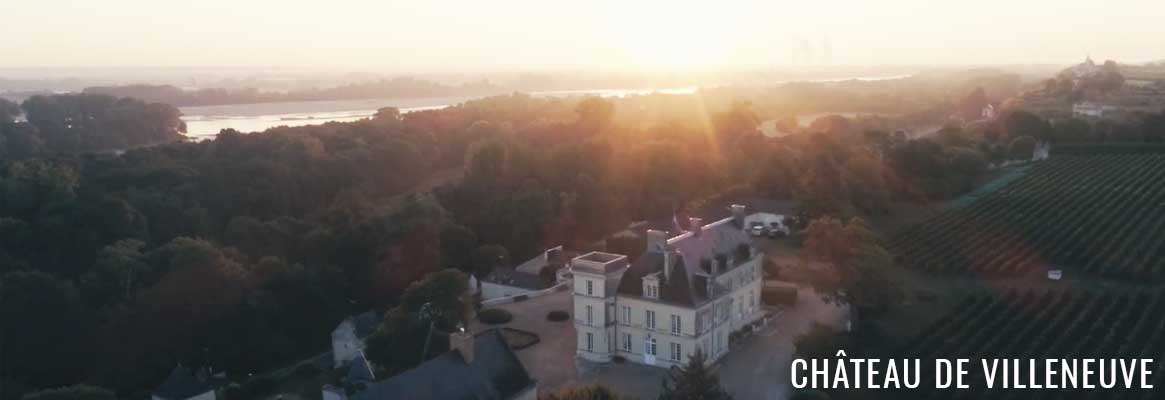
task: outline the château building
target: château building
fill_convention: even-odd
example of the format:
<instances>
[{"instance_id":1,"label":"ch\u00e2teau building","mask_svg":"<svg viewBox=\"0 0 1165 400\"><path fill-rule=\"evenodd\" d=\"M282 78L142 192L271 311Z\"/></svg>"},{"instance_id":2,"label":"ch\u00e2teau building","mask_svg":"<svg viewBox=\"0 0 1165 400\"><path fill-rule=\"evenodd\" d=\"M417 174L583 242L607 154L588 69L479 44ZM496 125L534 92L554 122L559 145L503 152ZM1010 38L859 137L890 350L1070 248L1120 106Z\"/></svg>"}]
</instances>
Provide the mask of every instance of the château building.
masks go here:
<instances>
[{"instance_id":1,"label":"ch\u00e2teau building","mask_svg":"<svg viewBox=\"0 0 1165 400\"><path fill-rule=\"evenodd\" d=\"M734 204L732 216L706 225L693 217L688 230L673 236L658 230L647 230L646 252L631 264L625 255L591 251L570 261L574 287L574 309L578 358L594 362L607 362L619 357L632 362L663 367L681 365L699 349L707 355L709 363L727 354L730 334L761 318L762 254L753 247L750 237L744 230L745 208Z\"/></svg>"}]
</instances>

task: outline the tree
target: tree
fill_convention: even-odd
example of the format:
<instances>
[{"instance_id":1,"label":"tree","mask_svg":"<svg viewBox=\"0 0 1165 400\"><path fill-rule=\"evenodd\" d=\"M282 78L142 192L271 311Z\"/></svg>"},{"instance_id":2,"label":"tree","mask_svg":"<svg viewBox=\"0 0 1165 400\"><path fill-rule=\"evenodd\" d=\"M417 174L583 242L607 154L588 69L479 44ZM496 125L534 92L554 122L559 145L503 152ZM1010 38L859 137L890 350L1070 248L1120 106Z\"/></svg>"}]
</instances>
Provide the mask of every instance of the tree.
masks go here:
<instances>
[{"instance_id":1,"label":"tree","mask_svg":"<svg viewBox=\"0 0 1165 400\"><path fill-rule=\"evenodd\" d=\"M862 219L855 217L843 224L837 218L823 217L811 222L805 231L805 241L802 253L803 261L814 260L830 263L833 267L832 271L819 273L810 282L821 296L828 301L850 304L860 308L881 310L895 302L901 297L896 285L890 278L888 269L892 266L893 258L880 242L879 238Z\"/></svg>"},{"instance_id":2,"label":"tree","mask_svg":"<svg viewBox=\"0 0 1165 400\"><path fill-rule=\"evenodd\" d=\"M959 101L957 105L957 112L965 120L970 121L982 118L981 112L989 103L985 90L981 87L976 87L973 91Z\"/></svg>"},{"instance_id":3,"label":"tree","mask_svg":"<svg viewBox=\"0 0 1165 400\"><path fill-rule=\"evenodd\" d=\"M491 273L494 269L510 267L510 259L509 254L505 247L489 244L477 247L473 252L472 259L472 267L473 275L477 277L479 281Z\"/></svg>"},{"instance_id":4,"label":"tree","mask_svg":"<svg viewBox=\"0 0 1165 400\"><path fill-rule=\"evenodd\" d=\"M1165 111L1147 115L1141 123L1141 128L1144 136L1144 140L1151 142L1165 142Z\"/></svg>"},{"instance_id":5,"label":"tree","mask_svg":"<svg viewBox=\"0 0 1165 400\"><path fill-rule=\"evenodd\" d=\"M600 97L596 97L592 96L585 99L576 106L576 111L578 115L578 125L581 132L587 135L595 134L609 125L614 114L614 105L609 101Z\"/></svg>"},{"instance_id":6,"label":"tree","mask_svg":"<svg viewBox=\"0 0 1165 400\"><path fill-rule=\"evenodd\" d=\"M553 393L547 394L544 400L618 400L621 398L614 391L604 386L597 384L590 385L578 386L561 389Z\"/></svg>"},{"instance_id":7,"label":"tree","mask_svg":"<svg viewBox=\"0 0 1165 400\"><path fill-rule=\"evenodd\" d=\"M24 101L22 107L29 123L35 126L50 148L58 151L70 153L119 149L182 140L185 128L180 111L171 105L90 93L84 94L36 95Z\"/></svg>"},{"instance_id":8,"label":"tree","mask_svg":"<svg viewBox=\"0 0 1165 400\"><path fill-rule=\"evenodd\" d=\"M12 122L17 116L21 115L21 110L19 105L7 99L0 98L0 124L4 124Z\"/></svg>"},{"instance_id":9,"label":"tree","mask_svg":"<svg viewBox=\"0 0 1165 400\"><path fill-rule=\"evenodd\" d=\"M415 282L408 287L401 297L400 308L410 314L418 314L420 318L434 321L437 328L452 332L460 326L464 326L469 319L472 307L466 294L468 290L468 281L466 275L457 270L447 269L426 275L421 281Z\"/></svg>"},{"instance_id":10,"label":"tree","mask_svg":"<svg viewBox=\"0 0 1165 400\"><path fill-rule=\"evenodd\" d=\"M1011 141L1008 146L1008 154L1011 159L1030 160L1033 156L1034 151L1038 141L1032 136L1020 136Z\"/></svg>"},{"instance_id":11,"label":"tree","mask_svg":"<svg viewBox=\"0 0 1165 400\"><path fill-rule=\"evenodd\" d=\"M446 269L453 268L461 270L471 274L475 273L475 268L474 258L477 247L477 236L473 231L461 225L453 223L446 223L440 232L441 250L441 266Z\"/></svg>"},{"instance_id":12,"label":"tree","mask_svg":"<svg viewBox=\"0 0 1165 400\"><path fill-rule=\"evenodd\" d=\"M729 400L733 398L720 386L719 375L706 366L706 357L701 350L697 349L695 353L690 356L687 363L677 370L670 371L669 376L664 379L662 392L658 398L662 400Z\"/></svg>"},{"instance_id":13,"label":"tree","mask_svg":"<svg viewBox=\"0 0 1165 400\"><path fill-rule=\"evenodd\" d=\"M0 276L0 341L0 350L0 375L21 379L32 387L44 387L61 385L78 381L92 359L91 351L92 327L75 290L71 283L59 280L45 273L34 271L13 271ZM63 359L73 360L62 364Z\"/></svg>"},{"instance_id":14,"label":"tree","mask_svg":"<svg viewBox=\"0 0 1165 400\"><path fill-rule=\"evenodd\" d=\"M468 288L466 275L456 270L447 269L427 275L423 280L412 283L401 297L400 304L387 312L383 322L367 340L366 354L369 360L391 372L407 370L428 359L441 353L447 343L437 340L433 330L451 332L464 326L469 319L472 306L466 293Z\"/></svg>"},{"instance_id":15,"label":"tree","mask_svg":"<svg viewBox=\"0 0 1165 400\"><path fill-rule=\"evenodd\" d=\"M1071 143L1094 142L1097 138L1093 135L1091 126L1086 121L1075 118L1070 118L1058 122L1052 126L1052 140L1057 143Z\"/></svg>"},{"instance_id":16,"label":"tree","mask_svg":"<svg viewBox=\"0 0 1165 400\"><path fill-rule=\"evenodd\" d=\"M385 107L378 109L374 116L375 119L382 120L397 121L401 120L401 114L398 108L394 107Z\"/></svg>"},{"instance_id":17,"label":"tree","mask_svg":"<svg viewBox=\"0 0 1165 400\"><path fill-rule=\"evenodd\" d=\"M95 304L109 304L113 299L128 300L137 287L142 285L142 281L149 268L142 250L146 243L135 239L124 239L107 246L100 251L96 264L81 278L81 286L88 298Z\"/></svg>"},{"instance_id":18,"label":"tree","mask_svg":"<svg viewBox=\"0 0 1165 400\"><path fill-rule=\"evenodd\" d=\"M1013 111L1006 114L1002 120L1002 130L1005 137L1010 139L1014 139L1023 136L1029 136L1042 139L1047 139L1049 128L1047 122L1035 114L1025 111Z\"/></svg>"},{"instance_id":19,"label":"tree","mask_svg":"<svg viewBox=\"0 0 1165 400\"><path fill-rule=\"evenodd\" d=\"M81 384L72 386L42 390L24 395L21 400L117 400L117 396L110 390L100 387Z\"/></svg>"}]
</instances>

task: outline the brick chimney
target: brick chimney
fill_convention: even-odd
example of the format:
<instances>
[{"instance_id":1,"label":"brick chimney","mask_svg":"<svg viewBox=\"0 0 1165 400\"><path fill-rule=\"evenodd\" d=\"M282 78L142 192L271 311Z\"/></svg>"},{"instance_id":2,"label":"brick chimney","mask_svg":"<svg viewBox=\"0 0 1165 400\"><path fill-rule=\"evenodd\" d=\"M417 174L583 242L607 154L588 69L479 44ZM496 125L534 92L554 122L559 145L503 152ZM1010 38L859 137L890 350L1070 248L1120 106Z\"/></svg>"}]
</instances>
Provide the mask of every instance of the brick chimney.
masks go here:
<instances>
[{"instance_id":1,"label":"brick chimney","mask_svg":"<svg viewBox=\"0 0 1165 400\"><path fill-rule=\"evenodd\" d=\"M690 217L689 220L688 230L694 234L692 235L697 237L701 235L703 228L703 223L701 218L694 217Z\"/></svg>"},{"instance_id":2,"label":"brick chimney","mask_svg":"<svg viewBox=\"0 0 1165 400\"><path fill-rule=\"evenodd\" d=\"M664 252L667 247L668 233L665 231L650 229L646 231L646 252L650 253L655 252Z\"/></svg>"},{"instance_id":3,"label":"brick chimney","mask_svg":"<svg viewBox=\"0 0 1165 400\"><path fill-rule=\"evenodd\" d=\"M459 353L467 364L473 364L475 353L475 342L473 334L462 329L460 331L454 332L449 335L450 345L450 349Z\"/></svg>"}]
</instances>

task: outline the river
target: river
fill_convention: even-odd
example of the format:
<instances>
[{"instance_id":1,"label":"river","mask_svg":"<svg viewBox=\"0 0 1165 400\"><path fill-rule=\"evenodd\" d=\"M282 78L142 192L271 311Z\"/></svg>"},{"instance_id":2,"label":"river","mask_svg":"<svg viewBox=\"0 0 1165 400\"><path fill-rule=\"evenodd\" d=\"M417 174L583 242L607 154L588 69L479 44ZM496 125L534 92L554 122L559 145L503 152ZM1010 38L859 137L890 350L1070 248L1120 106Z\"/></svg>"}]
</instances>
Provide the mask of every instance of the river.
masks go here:
<instances>
[{"instance_id":1,"label":"river","mask_svg":"<svg viewBox=\"0 0 1165 400\"><path fill-rule=\"evenodd\" d=\"M212 139L220 130L229 128L244 132L256 132L279 126L296 126L315 125L330 122L349 122L371 117L379 109L385 107L397 107L402 113L443 108L477 98L470 96L452 97L404 98L266 103L186 107L181 107L182 119L187 124L187 136L194 140ZM696 86L661 89L608 89L548 91L532 92L531 96L554 97L585 96L618 97L655 93L676 94L695 94Z\"/></svg>"}]
</instances>

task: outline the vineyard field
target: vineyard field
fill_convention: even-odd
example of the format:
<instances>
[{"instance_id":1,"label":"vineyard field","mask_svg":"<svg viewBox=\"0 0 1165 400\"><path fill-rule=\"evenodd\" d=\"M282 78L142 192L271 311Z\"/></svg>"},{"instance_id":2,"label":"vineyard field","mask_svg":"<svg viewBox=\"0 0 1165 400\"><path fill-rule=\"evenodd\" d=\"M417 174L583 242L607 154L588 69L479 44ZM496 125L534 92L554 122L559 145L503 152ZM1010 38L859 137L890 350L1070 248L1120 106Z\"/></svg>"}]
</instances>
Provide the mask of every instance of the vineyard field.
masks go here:
<instances>
[{"instance_id":1,"label":"vineyard field","mask_svg":"<svg viewBox=\"0 0 1165 400\"><path fill-rule=\"evenodd\" d=\"M1106 154L1057 156L1033 165L1026 174L964 206L953 207L891 236L890 247L902 265L937 273L1015 276L1020 275L1042 275L1051 269L1063 269L1067 275L1077 274L1141 282L1165 282L1165 153L1149 154Z\"/></svg>"},{"instance_id":2,"label":"vineyard field","mask_svg":"<svg viewBox=\"0 0 1165 400\"><path fill-rule=\"evenodd\" d=\"M984 382L980 366L981 359L1015 358L1020 359L1161 359L1165 351L1165 318L1160 317L1165 310L1165 291L1148 288L1128 290L1021 290L968 296L951 311L910 341L908 347L897 353L902 357L923 359L921 377L934 376L933 358L968 358L970 363L968 382ZM1156 399L1160 395L1154 390L1135 389L1073 390L1058 389L1034 390L1009 389L987 389L981 385L972 385L971 389L923 389L894 392L895 399L1034 399L1038 400L1086 398L1093 399ZM1152 363L1151 383L1158 388L1165 384L1165 363ZM1043 366L1037 363L1035 376L1044 376Z\"/></svg>"}]
</instances>

